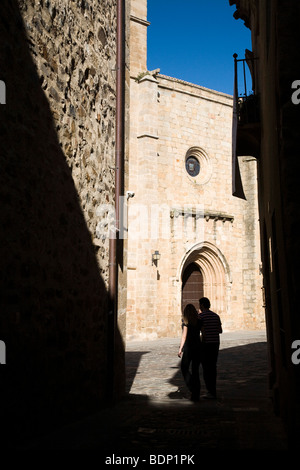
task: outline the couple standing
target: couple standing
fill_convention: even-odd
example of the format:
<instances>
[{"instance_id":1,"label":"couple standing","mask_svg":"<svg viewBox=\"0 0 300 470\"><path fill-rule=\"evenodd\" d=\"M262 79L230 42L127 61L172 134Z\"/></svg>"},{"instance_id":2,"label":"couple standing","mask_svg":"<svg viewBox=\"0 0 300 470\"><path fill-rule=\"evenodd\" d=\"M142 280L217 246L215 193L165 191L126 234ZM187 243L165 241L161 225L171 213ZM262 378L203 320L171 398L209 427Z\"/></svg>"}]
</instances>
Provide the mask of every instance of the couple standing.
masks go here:
<instances>
[{"instance_id":1,"label":"couple standing","mask_svg":"<svg viewBox=\"0 0 300 470\"><path fill-rule=\"evenodd\" d=\"M189 304L185 307L183 315L183 325L182 336L178 356L182 358L181 363L181 369L185 382L191 393L191 401L199 401L200 395L200 384L199 371L200 363L202 363L204 381L208 392L205 398L216 398L216 387L217 361L220 343L219 334L222 333L222 328L220 316L210 310L210 302L208 298L204 297L199 300L200 311L199 315L194 305ZM200 337L200 331L202 334L202 341Z\"/></svg>"}]
</instances>

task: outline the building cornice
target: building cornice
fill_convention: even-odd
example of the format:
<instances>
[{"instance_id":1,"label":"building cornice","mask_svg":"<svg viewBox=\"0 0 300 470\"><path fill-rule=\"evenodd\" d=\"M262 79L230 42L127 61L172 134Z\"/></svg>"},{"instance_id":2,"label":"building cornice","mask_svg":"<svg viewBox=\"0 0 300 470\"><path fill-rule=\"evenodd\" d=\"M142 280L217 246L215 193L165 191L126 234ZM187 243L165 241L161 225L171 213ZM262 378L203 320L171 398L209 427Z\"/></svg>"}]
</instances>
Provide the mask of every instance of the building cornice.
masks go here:
<instances>
[{"instance_id":1,"label":"building cornice","mask_svg":"<svg viewBox=\"0 0 300 470\"><path fill-rule=\"evenodd\" d=\"M234 219L234 216L227 213L222 212L218 211L209 211L197 210L193 208L188 209L187 207L181 208L175 207L170 210L170 217L172 218L180 216L186 217L187 216L192 216L198 218L205 218L206 222L212 219L216 222L217 220L224 222L228 221L232 223L233 223Z\"/></svg>"},{"instance_id":2,"label":"building cornice","mask_svg":"<svg viewBox=\"0 0 300 470\"><path fill-rule=\"evenodd\" d=\"M232 107L233 103L233 96L225 93L214 90L198 85L178 79L167 76L159 74L155 76L158 81L158 88L166 89L180 93L210 101L219 103L221 98L226 99L230 102L222 101L222 103L226 106ZM195 92L184 89L179 87L181 86L179 85L188 86L196 90ZM160 79L165 81L170 82L170 84L162 83ZM176 86L177 83L179 86Z\"/></svg>"}]
</instances>

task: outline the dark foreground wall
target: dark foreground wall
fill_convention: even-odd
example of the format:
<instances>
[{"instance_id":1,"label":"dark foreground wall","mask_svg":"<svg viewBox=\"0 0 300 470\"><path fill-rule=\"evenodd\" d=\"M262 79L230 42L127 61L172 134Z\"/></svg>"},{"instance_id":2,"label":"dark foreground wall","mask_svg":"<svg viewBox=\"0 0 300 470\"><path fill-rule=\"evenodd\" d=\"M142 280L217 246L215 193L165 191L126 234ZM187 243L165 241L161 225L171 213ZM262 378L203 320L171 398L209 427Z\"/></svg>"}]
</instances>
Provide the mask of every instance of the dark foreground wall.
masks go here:
<instances>
[{"instance_id":1,"label":"dark foreground wall","mask_svg":"<svg viewBox=\"0 0 300 470\"><path fill-rule=\"evenodd\" d=\"M93 411L106 404L107 376L107 270L108 260L107 241L93 243L96 220L91 208L101 204L101 197L107 202L113 202L113 175L103 183L103 176L111 163L107 161L107 155L113 156L114 134L114 96L111 88L111 104L107 104L108 77L98 69L97 91L86 81L97 73L85 64L85 60L93 61L91 50L101 51L108 58L108 48L103 49L108 34L114 39L115 10L113 1L102 2L102 9L93 9L84 2L51 2L2 0L0 6L0 78L6 84L6 104L0 106L0 218L1 222L0 257L0 338L6 345L6 364L0 367L1 401L0 418L7 440L13 445L15 440L48 431L53 427ZM74 30L76 24L80 25L80 15L90 18L91 30L86 30L87 38L76 42L80 32ZM105 22L99 20L105 9L110 12L111 30L105 32ZM97 44L88 46L88 41L93 35L91 31L97 32ZM61 37L60 46L50 50L53 38ZM114 44L111 39L110 51L114 59ZM73 89L77 83L77 99ZM90 166L87 160L94 157Z\"/></svg>"}]
</instances>

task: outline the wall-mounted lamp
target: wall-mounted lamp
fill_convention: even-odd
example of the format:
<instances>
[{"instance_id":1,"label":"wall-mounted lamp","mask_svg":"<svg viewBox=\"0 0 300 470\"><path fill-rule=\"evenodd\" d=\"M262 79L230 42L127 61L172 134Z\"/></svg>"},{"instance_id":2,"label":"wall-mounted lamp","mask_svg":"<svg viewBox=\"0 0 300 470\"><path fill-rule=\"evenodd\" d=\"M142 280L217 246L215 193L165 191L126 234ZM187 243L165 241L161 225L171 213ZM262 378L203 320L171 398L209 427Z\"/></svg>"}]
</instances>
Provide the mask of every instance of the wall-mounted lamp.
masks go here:
<instances>
[{"instance_id":1,"label":"wall-mounted lamp","mask_svg":"<svg viewBox=\"0 0 300 470\"><path fill-rule=\"evenodd\" d=\"M136 194L132 191L126 191L127 201L129 198L133 198L135 195Z\"/></svg>"},{"instance_id":2,"label":"wall-mounted lamp","mask_svg":"<svg viewBox=\"0 0 300 470\"><path fill-rule=\"evenodd\" d=\"M157 266L158 260L159 260L161 256L158 250L156 250L152 255L152 266L154 263L156 267Z\"/></svg>"}]
</instances>

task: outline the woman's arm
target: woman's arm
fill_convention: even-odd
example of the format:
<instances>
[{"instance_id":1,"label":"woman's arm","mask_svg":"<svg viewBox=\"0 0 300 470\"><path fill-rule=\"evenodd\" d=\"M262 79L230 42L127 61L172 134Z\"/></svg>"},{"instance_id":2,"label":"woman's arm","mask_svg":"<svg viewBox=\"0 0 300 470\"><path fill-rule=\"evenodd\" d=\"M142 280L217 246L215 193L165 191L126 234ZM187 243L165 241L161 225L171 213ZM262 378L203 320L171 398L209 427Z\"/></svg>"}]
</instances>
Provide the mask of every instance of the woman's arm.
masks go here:
<instances>
[{"instance_id":1,"label":"woman's arm","mask_svg":"<svg viewBox=\"0 0 300 470\"><path fill-rule=\"evenodd\" d=\"M178 357L181 357L182 355L184 343L185 343L187 334L187 326L185 325L183 325L183 327L181 341L178 354Z\"/></svg>"}]
</instances>

